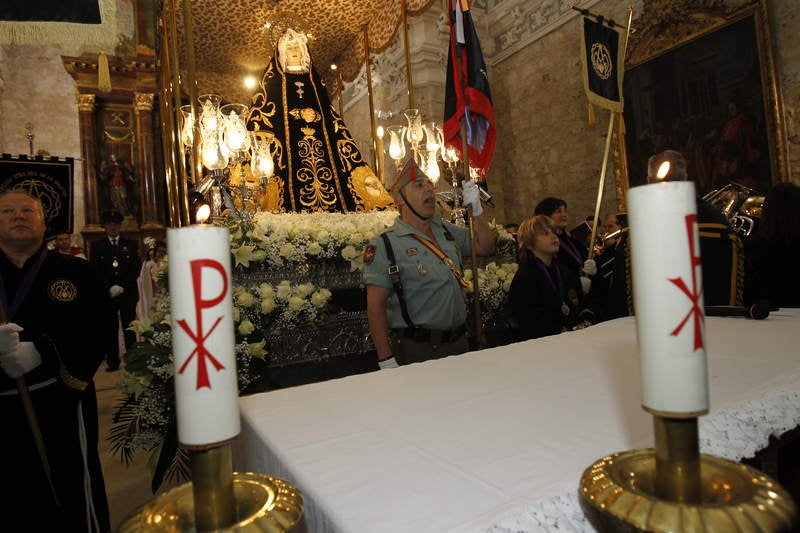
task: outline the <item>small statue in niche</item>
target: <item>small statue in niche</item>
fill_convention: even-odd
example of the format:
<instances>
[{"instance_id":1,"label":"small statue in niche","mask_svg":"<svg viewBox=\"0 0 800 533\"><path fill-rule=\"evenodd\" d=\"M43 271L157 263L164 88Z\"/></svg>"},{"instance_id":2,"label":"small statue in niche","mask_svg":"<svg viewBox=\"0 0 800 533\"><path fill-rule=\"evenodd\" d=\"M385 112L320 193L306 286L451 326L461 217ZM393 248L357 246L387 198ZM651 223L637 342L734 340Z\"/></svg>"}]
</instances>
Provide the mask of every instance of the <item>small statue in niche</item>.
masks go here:
<instances>
[{"instance_id":1,"label":"small statue in niche","mask_svg":"<svg viewBox=\"0 0 800 533\"><path fill-rule=\"evenodd\" d=\"M130 163L123 159L111 153L109 163L104 162L101 167L101 180L104 186L103 193L105 207L120 213L125 217L133 216L135 212L135 194L136 180Z\"/></svg>"}]
</instances>

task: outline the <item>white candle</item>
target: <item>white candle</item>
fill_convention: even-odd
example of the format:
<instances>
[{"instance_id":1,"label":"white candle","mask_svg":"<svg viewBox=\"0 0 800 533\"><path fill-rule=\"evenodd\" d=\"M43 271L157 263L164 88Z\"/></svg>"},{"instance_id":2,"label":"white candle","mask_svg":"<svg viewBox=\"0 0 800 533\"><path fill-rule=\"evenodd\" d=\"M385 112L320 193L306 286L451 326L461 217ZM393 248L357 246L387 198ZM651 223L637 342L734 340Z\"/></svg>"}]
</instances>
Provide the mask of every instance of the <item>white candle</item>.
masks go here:
<instances>
[{"instance_id":1,"label":"white candle","mask_svg":"<svg viewBox=\"0 0 800 533\"><path fill-rule=\"evenodd\" d=\"M650 184L629 189L627 195L632 261L633 291L641 364L642 405L646 410L659 414L688 417L707 413L709 404L706 349L699 242L696 213L695 188L693 182L668 182Z\"/></svg>"},{"instance_id":2,"label":"white candle","mask_svg":"<svg viewBox=\"0 0 800 533\"><path fill-rule=\"evenodd\" d=\"M240 424L231 284L231 266L228 229L202 224L168 230L169 283L171 307L172 339L175 373L176 406L179 443L188 446L201 446L223 442L234 438L240 431Z\"/></svg>"}]
</instances>

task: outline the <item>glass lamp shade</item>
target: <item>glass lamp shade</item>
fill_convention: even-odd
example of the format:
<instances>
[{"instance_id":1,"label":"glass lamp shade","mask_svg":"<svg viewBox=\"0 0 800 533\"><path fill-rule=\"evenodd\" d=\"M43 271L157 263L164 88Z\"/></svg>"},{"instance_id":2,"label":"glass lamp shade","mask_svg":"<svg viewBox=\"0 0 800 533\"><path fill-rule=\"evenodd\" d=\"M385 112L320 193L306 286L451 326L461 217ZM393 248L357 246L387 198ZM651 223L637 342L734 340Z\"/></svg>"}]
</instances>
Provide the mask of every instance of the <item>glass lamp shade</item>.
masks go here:
<instances>
[{"instance_id":1,"label":"glass lamp shade","mask_svg":"<svg viewBox=\"0 0 800 533\"><path fill-rule=\"evenodd\" d=\"M198 99L201 104L201 108L200 121L203 138L211 132L215 132L219 129L222 118L220 112L219 105L221 101L221 96L214 94L207 94L199 97Z\"/></svg>"},{"instance_id":2,"label":"glass lamp shade","mask_svg":"<svg viewBox=\"0 0 800 533\"><path fill-rule=\"evenodd\" d=\"M212 171L225 169L228 165L230 153L224 146L224 143L220 142L218 133L215 132L203 137L202 141L201 154L203 166Z\"/></svg>"},{"instance_id":3,"label":"glass lamp shade","mask_svg":"<svg viewBox=\"0 0 800 533\"><path fill-rule=\"evenodd\" d=\"M253 134L251 145L251 170L254 177L263 179L272 177L274 173L274 161L270 150L271 140L260 138Z\"/></svg>"},{"instance_id":4,"label":"glass lamp shade","mask_svg":"<svg viewBox=\"0 0 800 533\"><path fill-rule=\"evenodd\" d=\"M406 138L412 146L416 146L424 140L424 131L422 123L422 116L419 109L408 109L403 112L407 119L408 124L406 134Z\"/></svg>"},{"instance_id":5,"label":"glass lamp shade","mask_svg":"<svg viewBox=\"0 0 800 533\"><path fill-rule=\"evenodd\" d=\"M237 153L247 151L250 147L250 137L246 128L246 121L249 108L243 104L227 104L220 109L223 119L223 140L231 152Z\"/></svg>"},{"instance_id":6,"label":"glass lamp shade","mask_svg":"<svg viewBox=\"0 0 800 533\"><path fill-rule=\"evenodd\" d=\"M405 133L406 127L402 126L390 126L386 129L389 136L389 141L388 154L394 161L399 162L405 158L406 150L403 138Z\"/></svg>"},{"instance_id":7,"label":"glass lamp shade","mask_svg":"<svg viewBox=\"0 0 800 533\"><path fill-rule=\"evenodd\" d=\"M194 134L193 130L194 124L194 119L192 114L191 105L184 105L180 107L181 115L181 141L184 147L188 149L193 147L193 138Z\"/></svg>"}]
</instances>

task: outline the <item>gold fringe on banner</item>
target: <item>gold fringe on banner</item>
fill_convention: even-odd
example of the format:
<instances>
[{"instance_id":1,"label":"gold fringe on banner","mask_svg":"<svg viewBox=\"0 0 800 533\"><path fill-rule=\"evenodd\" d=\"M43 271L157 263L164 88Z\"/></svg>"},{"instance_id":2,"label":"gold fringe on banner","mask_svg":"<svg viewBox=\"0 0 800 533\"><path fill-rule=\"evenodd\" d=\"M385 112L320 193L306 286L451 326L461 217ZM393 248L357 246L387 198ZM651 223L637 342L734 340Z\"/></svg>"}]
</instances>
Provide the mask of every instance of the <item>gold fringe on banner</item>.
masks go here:
<instances>
[{"instance_id":1,"label":"gold fringe on banner","mask_svg":"<svg viewBox=\"0 0 800 533\"><path fill-rule=\"evenodd\" d=\"M34 22L0 21L0 45L60 45L65 46L78 44L99 46L113 48L117 42L116 0L99 0L101 24L85 24L62 22Z\"/></svg>"},{"instance_id":2,"label":"gold fringe on banner","mask_svg":"<svg viewBox=\"0 0 800 533\"><path fill-rule=\"evenodd\" d=\"M588 124L591 125L595 125L597 122L597 120L594 107L592 103L591 102L587 102L587 116Z\"/></svg>"},{"instance_id":3,"label":"gold fringe on banner","mask_svg":"<svg viewBox=\"0 0 800 533\"><path fill-rule=\"evenodd\" d=\"M109 93L112 89L108 59L108 58L104 51L101 51L98 56L98 81L97 86L99 91L103 93Z\"/></svg>"}]
</instances>

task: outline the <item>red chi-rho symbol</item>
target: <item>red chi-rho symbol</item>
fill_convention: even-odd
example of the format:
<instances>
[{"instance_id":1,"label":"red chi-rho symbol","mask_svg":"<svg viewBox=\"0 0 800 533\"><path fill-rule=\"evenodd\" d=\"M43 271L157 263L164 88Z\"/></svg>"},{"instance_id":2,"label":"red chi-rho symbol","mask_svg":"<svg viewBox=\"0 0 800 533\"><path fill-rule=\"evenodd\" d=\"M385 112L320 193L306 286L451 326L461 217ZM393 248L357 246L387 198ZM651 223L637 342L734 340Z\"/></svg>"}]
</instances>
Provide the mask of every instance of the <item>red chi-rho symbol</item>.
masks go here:
<instances>
[{"instance_id":1,"label":"red chi-rho symbol","mask_svg":"<svg viewBox=\"0 0 800 533\"><path fill-rule=\"evenodd\" d=\"M681 278L668 278L669 281L675 285L687 296L690 301L691 306L685 317L671 333L672 336L677 336L681 331L690 318L693 318L694 334L694 351L703 347L702 322L704 315L699 303L702 292L701 281L698 281L697 271L701 264L701 257L696 255L694 233L697 222L697 214L685 215L686 230L690 254L691 278L692 288L690 290L685 281Z\"/></svg>"},{"instance_id":2,"label":"red chi-rho symbol","mask_svg":"<svg viewBox=\"0 0 800 533\"><path fill-rule=\"evenodd\" d=\"M214 322L208 332L204 333L203 322L203 310L215 307L223 301L228 291L228 281L225 270L221 263L210 259L190 260L192 286L193 284L196 332L192 330L184 318L176 321L195 344L195 348L178 371L182 375L192 359L197 355L197 373L196 390L205 387L211 388L208 372L207 362L211 363L218 372L225 368L204 345L206 341L224 317L218 317ZM222 279L223 285L219 295L210 299L203 299L202 292L202 274L204 268L210 268L217 271Z\"/></svg>"}]
</instances>

